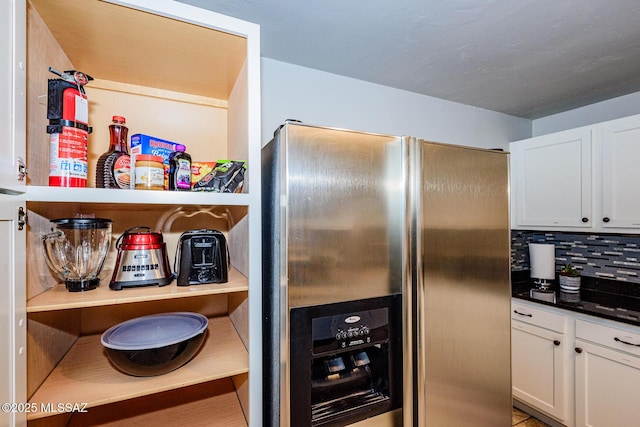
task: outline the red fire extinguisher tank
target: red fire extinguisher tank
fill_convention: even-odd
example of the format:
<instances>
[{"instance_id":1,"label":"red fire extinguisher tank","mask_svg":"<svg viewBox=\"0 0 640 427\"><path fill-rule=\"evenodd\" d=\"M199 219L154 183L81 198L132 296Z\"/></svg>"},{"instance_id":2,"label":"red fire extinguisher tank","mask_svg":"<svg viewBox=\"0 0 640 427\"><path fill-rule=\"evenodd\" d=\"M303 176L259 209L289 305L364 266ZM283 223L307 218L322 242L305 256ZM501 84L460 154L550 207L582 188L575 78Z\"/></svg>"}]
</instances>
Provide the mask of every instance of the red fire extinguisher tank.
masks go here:
<instances>
[{"instance_id":1,"label":"red fire extinguisher tank","mask_svg":"<svg viewBox=\"0 0 640 427\"><path fill-rule=\"evenodd\" d=\"M88 126L88 101L83 86L92 78L86 74L75 71L58 72L50 68L52 72L61 76L61 79L48 79L48 106L47 117L50 121L46 131L50 136L49 171L49 185L65 187L86 187L87 183L88 161L88 151L87 146L88 134L92 132L92 128Z\"/></svg>"}]
</instances>

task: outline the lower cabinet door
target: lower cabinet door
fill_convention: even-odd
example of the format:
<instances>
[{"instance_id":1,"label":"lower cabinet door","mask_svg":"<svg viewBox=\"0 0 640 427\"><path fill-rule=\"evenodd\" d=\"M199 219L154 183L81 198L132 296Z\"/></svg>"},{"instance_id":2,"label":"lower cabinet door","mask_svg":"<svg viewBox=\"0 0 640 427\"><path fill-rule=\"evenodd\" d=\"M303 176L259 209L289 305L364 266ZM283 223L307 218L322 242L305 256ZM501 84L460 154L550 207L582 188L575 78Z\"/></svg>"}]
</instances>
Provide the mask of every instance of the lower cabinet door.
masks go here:
<instances>
[{"instance_id":1,"label":"lower cabinet door","mask_svg":"<svg viewBox=\"0 0 640 427\"><path fill-rule=\"evenodd\" d=\"M589 343L576 339L576 418L577 426L606 427L640 425L640 357Z\"/></svg>"},{"instance_id":2,"label":"lower cabinet door","mask_svg":"<svg viewBox=\"0 0 640 427\"><path fill-rule=\"evenodd\" d=\"M513 397L545 413L562 422L566 419L567 411L565 378L567 366L563 352L565 346L563 334L516 321L512 321L512 377Z\"/></svg>"},{"instance_id":3,"label":"lower cabinet door","mask_svg":"<svg viewBox=\"0 0 640 427\"><path fill-rule=\"evenodd\" d=\"M24 210L24 204L15 197L0 194L0 344L0 401L2 408L0 415L0 426L26 426L26 414L31 407L25 407L26 399L26 381L22 381L26 376L26 322L24 285L26 272L25 263L25 232L20 229L19 209Z\"/></svg>"}]
</instances>

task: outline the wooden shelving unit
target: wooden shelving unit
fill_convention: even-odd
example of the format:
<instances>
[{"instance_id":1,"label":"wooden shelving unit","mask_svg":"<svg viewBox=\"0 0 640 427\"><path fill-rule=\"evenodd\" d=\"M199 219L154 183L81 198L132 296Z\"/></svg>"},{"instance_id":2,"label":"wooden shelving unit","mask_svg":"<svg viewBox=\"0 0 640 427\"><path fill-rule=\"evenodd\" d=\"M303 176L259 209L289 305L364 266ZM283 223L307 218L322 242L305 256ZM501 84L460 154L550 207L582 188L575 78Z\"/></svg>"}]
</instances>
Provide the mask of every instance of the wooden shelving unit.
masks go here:
<instances>
[{"instance_id":1,"label":"wooden shelving unit","mask_svg":"<svg viewBox=\"0 0 640 427\"><path fill-rule=\"evenodd\" d=\"M0 190L26 211L27 225L0 236L7 241L16 241L13 251L27 263L17 263L16 299L15 340L7 353L16 374L16 401L37 403L39 411L16 416L17 425L26 420L30 426L164 425L247 426L250 416L260 417L261 314L260 173L259 26L170 0L16 0L12 31L13 69L25 71L23 77L12 80L16 96L12 110L26 112L26 117L17 114L10 141L0 141L0 148L23 159L28 171L26 182L17 180L15 173L0 169ZM68 217L87 214L112 219L114 239L130 226L153 226L166 221L174 225L163 230L172 266L177 235L189 229L216 228L226 234L232 265L227 283L178 287L175 282L163 287L152 286L111 291L104 277L110 276L116 250L113 243L97 289L81 293L69 293L48 270L41 249L41 238L54 218ZM142 133L185 144L194 161L245 160L249 168L241 194L92 189L97 157L108 148L108 125L113 115L125 115L130 134ZM153 312L196 310L209 318L208 336L197 356L173 372L154 377L135 377L119 372L109 361L100 340L101 332L117 322ZM47 80L56 77L47 71L49 66L59 70L81 70L96 79L85 88L89 99L89 123L94 128L88 139L88 188L48 187ZM40 410L50 403L87 403L88 412L68 414ZM172 216L174 208L184 209L179 218ZM192 214L209 213L194 219Z\"/></svg>"}]
</instances>

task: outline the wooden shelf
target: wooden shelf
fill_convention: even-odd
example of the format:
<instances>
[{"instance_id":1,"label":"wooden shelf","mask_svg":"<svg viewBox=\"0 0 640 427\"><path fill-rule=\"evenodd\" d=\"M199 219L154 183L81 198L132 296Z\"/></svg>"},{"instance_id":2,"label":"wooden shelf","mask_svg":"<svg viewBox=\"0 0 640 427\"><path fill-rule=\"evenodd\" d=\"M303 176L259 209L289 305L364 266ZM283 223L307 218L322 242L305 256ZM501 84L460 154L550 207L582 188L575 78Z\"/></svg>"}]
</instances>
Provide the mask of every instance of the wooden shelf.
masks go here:
<instances>
[{"instance_id":1,"label":"wooden shelf","mask_svg":"<svg viewBox=\"0 0 640 427\"><path fill-rule=\"evenodd\" d=\"M136 85L149 86L182 93L193 94L219 99L228 99L246 58L247 46L246 38L213 28L200 20L231 21L227 17L203 10L198 11L199 15L189 16L191 22L101 1L67 0L62 8L59 3L46 0L30 0L71 62L78 69L86 72L96 78ZM173 10L188 14L192 11L186 6L172 5ZM180 58L179 62L170 58ZM85 39L85 43L77 42Z\"/></svg>"},{"instance_id":2,"label":"wooden shelf","mask_svg":"<svg viewBox=\"0 0 640 427\"><path fill-rule=\"evenodd\" d=\"M108 405L93 408L88 412L75 414L67 426L112 426L116 427L125 424L129 426L148 426L156 425L166 427L172 426L179 427L187 426L192 427L198 426L243 427L247 426L234 386L229 378L186 388Z\"/></svg>"},{"instance_id":3,"label":"wooden shelf","mask_svg":"<svg viewBox=\"0 0 640 427\"><path fill-rule=\"evenodd\" d=\"M233 268L229 272L228 283L183 286L177 286L175 281L166 286L160 287L154 286L124 289L117 291L109 289L108 283L103 283L96 289L85 292L69 292L62 283L33 298L27 302L27 312L31 313L48 311L122 304L172 299L208 295L248 291L248 283L247 278Z\"/></svg>"},{"instance_id":4,"label":"wooden shelf","mask_svg":"<svg viewBox=\"0 0 640 427\"><path fill-rule=\"evenodd\" d=\"M208 336L201 350L190 362L174 371L156 377L134 377L121 373L110 364L100 340L100 335L81 336L29 401L39 406L52 402L54 409L58 403L86 403L88 408L127 400L242 374L248 373L248 353L228 317L209 319ZM55 413L38 411L27 415L29 420L58 415Z\"/></svg>"},{"instance_id":5,"label":"wooden shelf","mask_svg":"<svg viewBox=\"0 0 640 427\"><path fill-rule=\"evenodd\" d=\"M228 101L211 98L197 95L180 93L171 91L144 86L135 85L98 79L91 80L91 88L97 88L107 90L114 92L119 92L146 96L154 98L159 98L167 100L171 100L219 108L228 108Z\"/></svg>"},{"instance_id":6,"label":"wooden shelf","mask_svg":"<svg viewBox=\"0 0 640 427\"><path fill-rule=\"evenodd\" d=\"M22 189L27 201L44 202L105 203L138 204L198 205L215 205L244 206L249 204L249 193L182 192L174 191L130 190L122 190L91 188L75 188L40 186L27 186Z\"/></svg>"}]
</instances>

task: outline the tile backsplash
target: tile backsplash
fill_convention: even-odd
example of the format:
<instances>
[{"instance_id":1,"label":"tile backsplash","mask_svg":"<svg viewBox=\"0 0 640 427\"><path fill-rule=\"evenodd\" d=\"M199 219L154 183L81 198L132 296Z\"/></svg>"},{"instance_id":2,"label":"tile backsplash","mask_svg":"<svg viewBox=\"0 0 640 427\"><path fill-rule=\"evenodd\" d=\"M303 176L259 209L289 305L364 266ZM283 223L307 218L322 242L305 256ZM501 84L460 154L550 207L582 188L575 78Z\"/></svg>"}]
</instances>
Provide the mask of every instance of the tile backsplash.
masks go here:
<instances>
[{"instance_id":1,"label":"tile backsplash","mask_svg":"<svg viewBox=\"0 0 640 427\"><path fill-rule=\"evenodd\" d=\"M580 271L583 276L625 281L640 284L640 236L558 232L551 232L511 230L511 265L512 271L518 271L529 270L528 243L555 243L556 272L560 270L564 264L572 264Z\"/></svg>"}]
</instances>

